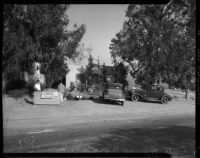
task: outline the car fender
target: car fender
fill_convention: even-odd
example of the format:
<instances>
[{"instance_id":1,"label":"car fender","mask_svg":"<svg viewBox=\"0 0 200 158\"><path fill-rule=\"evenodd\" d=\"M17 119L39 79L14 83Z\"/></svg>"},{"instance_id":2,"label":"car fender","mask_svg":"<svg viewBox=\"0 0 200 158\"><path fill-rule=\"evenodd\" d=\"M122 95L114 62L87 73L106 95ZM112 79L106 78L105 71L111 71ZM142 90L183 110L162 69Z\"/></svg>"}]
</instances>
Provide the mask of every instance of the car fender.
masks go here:
<instances>
[{"instance_id":1,"label":"car fender","mask_svg":"<svg viewBox=\"0 0 200 158\"><path fill-rule=\"evenodd\" d=\"M169 102L172 98L170 96L165 94L166 95L163 95L160 99L160 100L165 97L168 98Z\"/></svg>"},{"instance_id":2,"label":"car fender","mask_svg":"<svg viewBox=\"0 0 200 158\"><path fill-rule=\"evenodd\" d=\"M142 98L145 99L147 99L143 96L146 94L143 95L139 93L135 92L134 93L133 91L132 96L135 95L137 95Z\"/></svg>"}]
</instances>

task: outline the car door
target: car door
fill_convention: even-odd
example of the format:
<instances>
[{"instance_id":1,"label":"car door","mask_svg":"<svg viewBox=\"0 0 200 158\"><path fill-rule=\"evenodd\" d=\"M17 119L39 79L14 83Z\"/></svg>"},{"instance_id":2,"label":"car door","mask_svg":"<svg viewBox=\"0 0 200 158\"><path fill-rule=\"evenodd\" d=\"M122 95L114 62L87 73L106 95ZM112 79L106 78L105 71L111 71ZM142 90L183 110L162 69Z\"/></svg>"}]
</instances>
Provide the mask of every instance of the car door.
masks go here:
<instances>
[{"instance_id":1,"label":"car door","mask_svg":"<svg viewBox=\"0 0 200 158\"><path fill-rule=\"evenodd\" d=\"M158 100L157 96L157 92L156 87L152 86L152 88L150 85L146 91L146 95L148 100Z\"/></svg>"},{"instance_id":2,"label":"car door","mask_svg":"<svg viewBox=\"0 0 200 158\"><path fill-rule=\"evenodd\" d=\"M148 86L144 86L143 89L142 94L141 94L145 99L149 100L151 97L151 87L147 85Z\"/></svg>"},{"instance_id":3,"label":"car door","mask_svg":"<svg viewBox=\"0 0 200 158\"><path fill-rule=\"evenodd\" d=\"M161 87L156 87L154 94L155 94L155 98L159 100L161 99L161 98L164 94L163 88Z\"/></svg>"}]
</instances>

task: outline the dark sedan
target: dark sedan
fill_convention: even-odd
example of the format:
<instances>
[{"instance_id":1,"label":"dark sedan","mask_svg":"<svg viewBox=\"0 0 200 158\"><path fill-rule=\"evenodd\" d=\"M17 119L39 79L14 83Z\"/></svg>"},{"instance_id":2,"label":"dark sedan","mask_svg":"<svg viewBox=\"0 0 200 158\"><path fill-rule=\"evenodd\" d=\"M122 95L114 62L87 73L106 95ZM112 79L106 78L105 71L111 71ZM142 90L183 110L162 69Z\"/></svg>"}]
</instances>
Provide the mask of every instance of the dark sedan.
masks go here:
<instances>
[{"instance_id":1,"label":"dark sedan","mask_svg":"<svg viewBox=\"0 0 200 158\"><path fill-rule=\"evenodd\" d=\"M157 101L162 103L163 104L167 104L169 100L170 102L172 99L172 97L166 93L164 91L164 87L157 85L144 85L140 88L142 89L136 89L132 90L127 93L126 97L131 98L132 101L144 100L147 101Z\"/></svg>"}]
</instances>

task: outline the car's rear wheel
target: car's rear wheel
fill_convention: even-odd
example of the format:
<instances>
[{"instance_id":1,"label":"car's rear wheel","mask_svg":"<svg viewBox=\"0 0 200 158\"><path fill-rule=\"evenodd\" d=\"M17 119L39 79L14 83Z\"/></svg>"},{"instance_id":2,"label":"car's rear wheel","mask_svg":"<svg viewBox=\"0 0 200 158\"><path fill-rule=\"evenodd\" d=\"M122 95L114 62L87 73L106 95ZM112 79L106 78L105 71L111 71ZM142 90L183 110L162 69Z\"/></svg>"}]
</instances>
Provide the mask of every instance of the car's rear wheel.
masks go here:
<instances>
[{"instance_id":1,"label":"car's rear wheel","mask_svg":"<svg viewBox=\"0 0 200 158\"><path fill-rule=\"evenodd\" d=\"M135 102L139 100L139 96L135 94L133 96L132 94L131 100Z\"/></svg>"},{"instance_id":2,"label":"car's rear wheel","mask_svg":"<svg viewBox=\"0 0 200 158\"><path fill-rule=\"evenodd\" d=\"M167 104L168 102L168 98L167 97L163 97L161 100L162 105L163 104Z\"/></svg>"}]
</instances>

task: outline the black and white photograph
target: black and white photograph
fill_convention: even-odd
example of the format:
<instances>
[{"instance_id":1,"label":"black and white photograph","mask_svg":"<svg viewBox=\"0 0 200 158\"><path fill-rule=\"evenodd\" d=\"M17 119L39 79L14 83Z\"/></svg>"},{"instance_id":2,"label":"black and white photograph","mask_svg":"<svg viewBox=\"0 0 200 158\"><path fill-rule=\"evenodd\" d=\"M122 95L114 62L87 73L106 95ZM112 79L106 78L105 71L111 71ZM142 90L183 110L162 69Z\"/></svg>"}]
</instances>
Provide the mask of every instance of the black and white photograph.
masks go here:
<instances>
[{"instance_id":1,"label":"black and white photograph","mask_svg":"<svg viewBox=\"0 0 200 158\"><path fill-rule=\"evenodd\" d=\"M183 158L196 157L195 141L196 62L196 0L171 0L167 3L161 4L3 4L3 14L2 69L2 99L3 129L3 153L141 153L161 153L168 154L174 158Z\"/></svg>"}]
</instances>

